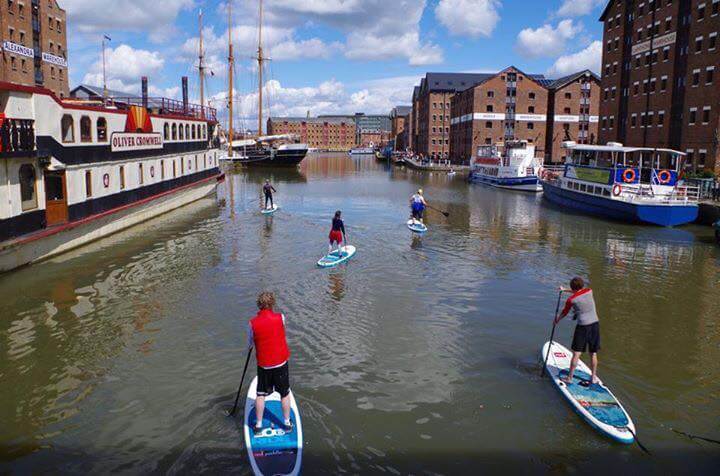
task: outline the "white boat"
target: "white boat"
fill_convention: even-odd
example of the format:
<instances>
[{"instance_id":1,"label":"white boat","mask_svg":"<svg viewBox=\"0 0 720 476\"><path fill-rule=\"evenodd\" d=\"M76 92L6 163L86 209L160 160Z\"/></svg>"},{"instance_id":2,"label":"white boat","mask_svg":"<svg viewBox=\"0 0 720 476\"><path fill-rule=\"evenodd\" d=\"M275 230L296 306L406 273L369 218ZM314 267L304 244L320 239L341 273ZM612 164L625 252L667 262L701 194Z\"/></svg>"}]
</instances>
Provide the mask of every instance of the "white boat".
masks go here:
<instances>
[{"instance_id":1,"label":"white boat","mask_svg":"<svg viewBox=\"0 0 720 476\"><path fill-rule=\"evenodd\" d=\"M352 156L356 156L373 155L374 157L375 151L374 147L360 147L358 148L354 148L349 151L349 155Z\"/></svg>"},{"instance_id":2,"label":"white boat","mask_svg":"<svg viewBox=\"0 0 720 476\"><path fill-rule=\"evenodd\" d=\"M484 183L495 187L516 190L534 192L542 192L538 177L542 165L542 159L535 157L535 146L525 141L507 141L504 146L503 154L496 145L484 145L479 147L477 155L472 161L469 179L471 182Z\"/></svg>"},{"instance_id":3,"label":"white boat","mask_svg":"<svg viewBox=\"0 0 720 476\"><path fill-rule=\"evenodd\" d=\"M671 227L693 222L699 214L699 188L683 184L682 173L685 157L684 153L668 149L626 147L618 143L609 143L605 145L586 145L568 141L562 145L572 153L566 164L560 167L549 167L543 170L541 180L544 190L544 198L558 205L591 214L628 222Z\"/></svg>"},{"instance_id":4,"label":"white boat","mask_svg":"<svg viewBox=\"0 0 720 476\"><path fill-rule=\"evenodd\" d=\"M0 88L0 163L0 273L56 255L119 231L202 198L213 192L223 176L218 167L219 144L215 137L216 110L175 100L154 98L116 98L111 108L100 103L84 104L59 98L47 89L1 83Z\"/></svg>"}]
</instances>

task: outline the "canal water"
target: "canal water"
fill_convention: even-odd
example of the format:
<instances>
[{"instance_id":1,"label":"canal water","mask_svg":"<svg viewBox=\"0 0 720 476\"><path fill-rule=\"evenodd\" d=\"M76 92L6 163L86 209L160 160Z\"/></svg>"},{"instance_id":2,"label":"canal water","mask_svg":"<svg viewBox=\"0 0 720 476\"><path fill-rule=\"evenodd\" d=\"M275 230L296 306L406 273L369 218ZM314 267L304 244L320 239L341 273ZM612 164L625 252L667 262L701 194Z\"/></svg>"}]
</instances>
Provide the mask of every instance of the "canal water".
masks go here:
<instances>
[{"instance_id":1,"label":"canal water","mask_svg":"<svg viewBox=\"0 0 720 476\"><path fill-rule=\"evenodd\" d=\"M718 468L720 446L680 437L673 429L720 440L720 254L709 228L690 226L672 230L634 226L566 213L544 202L541 197L466 184L463 178L387 167L373 160L328 155L307 158L299 170L231 170L215 196L72 253L0 277L0 473L250 474L241 432L242 417L228 418L245 359L245 332L259 290L276 291L279 309L287 315L293 388L302 412L305 434L304 473L454 474L487 471L542 473L631 471L635 473L708 473ZM598 435L577 417L548 380L539 378L538 355L550 332L557 287L576 275L586 277L595 291L602 327L601 376L628 409L651 456ZM347 265L333 270L318 270L314 264L325 253L331 215L340 208L357 254ZM450 213L449 219L431 210L426 217L430 232L415 237L405 228L409 195L422 186L430 204ZM264 178L272 178L281 210L272 218L259 214L259 191ZM563 321L556 338L568 347L574 323Z\"/></svg>"}]
</instances>

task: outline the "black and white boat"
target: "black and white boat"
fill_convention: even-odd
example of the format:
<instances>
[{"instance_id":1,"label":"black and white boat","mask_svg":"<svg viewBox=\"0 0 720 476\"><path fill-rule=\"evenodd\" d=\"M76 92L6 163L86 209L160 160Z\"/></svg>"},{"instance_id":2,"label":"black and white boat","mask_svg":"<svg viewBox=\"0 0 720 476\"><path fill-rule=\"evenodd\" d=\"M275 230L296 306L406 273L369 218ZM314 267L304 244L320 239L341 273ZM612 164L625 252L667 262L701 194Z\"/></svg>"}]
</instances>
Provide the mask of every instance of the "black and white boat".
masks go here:
<instances>
[{"instance_id":1,"label":"black and white boat","mask_svg":"<svg viewBox=\"0 0 720 476\"><path fill-rule=\"evenodd\" d=\"M235 164L265 166L296 166L302 162L308 153L308 145L294 142L295 137L288 135L277 135L275 136L265 136L255 139L233 140L232 145L232 153L228 153L225 145L225 153L219 158L223 162L229 162Z\"/></svg>"}]
</instances>

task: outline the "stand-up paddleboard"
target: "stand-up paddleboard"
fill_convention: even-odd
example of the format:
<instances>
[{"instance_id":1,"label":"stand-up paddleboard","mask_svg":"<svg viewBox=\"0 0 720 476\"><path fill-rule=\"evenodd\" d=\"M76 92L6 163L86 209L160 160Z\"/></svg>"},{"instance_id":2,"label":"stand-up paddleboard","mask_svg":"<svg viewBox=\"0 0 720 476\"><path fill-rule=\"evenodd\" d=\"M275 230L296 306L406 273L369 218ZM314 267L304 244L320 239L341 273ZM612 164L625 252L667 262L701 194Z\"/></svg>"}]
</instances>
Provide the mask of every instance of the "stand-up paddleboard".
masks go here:
<instances>
[{"instance_id":1,"label":"stand-up paddleboard","mask_svg":"<svg viewBox=\"0 0 720 476\"><path fill-rule=\"evenodd\" d=\"M244 437L249 458L254 474L258 476L295 475L299 474L301 466L303 441L301 418L292 392L290 393L291 411L291 418L294 428L288 433L284 429L280 395L276 391L266 398L263 419L263 431L255 436L253 429L256 423L255 403L257 386L257 377L255 377L249 387L245 404Z\"/></svg>"},{"instance_id":2,"label":"stand-up paddleboard","mask_svg":"<svg viewBox=\"0 0 720 476\"><path fill-rule=\"evenodd\" d=\"M414 219L410 219L407 223L407 227L412 231L415 233L424 233L428 230L427 226L420 222Z\"/></svg>"},{"instance_id":3,"label":"stand-up paddleboard","mask_svg":"<svg viewBox=\"0 0 720 476\"><path fill-rule=\"evenodd\" d=\"M341 252L334 251L320 259L317 263L318 267L327 268L336 266L348 260L353 257L356 252L356 248L350 244L345 246L341 247Z\"/></svg>"},{"instance_id":4,"label":"stand-up paddleboard","mask_svg":"<svg viewBox=\"0 0 720 476\"><path fill-rule=\"evenodd\" d=\"M263 208L261 211L262 214L269 215L274 214L279 208L279 206L275 204L274 204L272 208Z\"/></svg>"},{"instance_id":5,"label":"stand-up paddleboard","mask_svg":"<svg viewBox=\"0 0 720 476\"><path fill-rule=\"evenodd\" d=\"M621 404L607 387L600 382L596 384L590 384L591 370L584 362L579 361L571 384L567 384L559 379L566 377L571 364L572 352L557 342L553 342L551 349L549 341L542 347L541 358L544 362L547 355L547 372L555 385L569 402L580 416L596 429L605 435L617 441L628 444L634 442L635 427L630 417Z\"/></svg>"}]
</instances>

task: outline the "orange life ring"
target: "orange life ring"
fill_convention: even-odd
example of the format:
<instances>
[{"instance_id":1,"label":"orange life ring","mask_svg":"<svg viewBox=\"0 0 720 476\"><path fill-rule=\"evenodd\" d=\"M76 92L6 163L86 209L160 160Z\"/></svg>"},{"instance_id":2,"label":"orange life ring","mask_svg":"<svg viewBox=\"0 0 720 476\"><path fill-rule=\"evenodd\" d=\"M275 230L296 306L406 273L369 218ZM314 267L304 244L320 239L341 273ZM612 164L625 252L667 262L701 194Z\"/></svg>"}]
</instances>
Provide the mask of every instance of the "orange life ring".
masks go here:
<instances>
[{"instance_id":1,"label":"orange life ring","mask_svg":"<svg viewBox=\"0 0 720 476\"><path fill-rule=\"evenodd\" d=\"M662 184L669 184L672 179L672 175L670 171L666 170L661 170L657 175L659 183Z\"/></svg>"},{"instance_id":2,"label":"orange life ring","mask_svg":"<svg viewBox=\"0 0 720 476\"><path fill-rule=\"evenodd\" d=\"M621 195L622 193L622 189L621 185L617 184L615 184L612 189L613 196L617 197Z\"/></svg>"},{"instance_id":3,"label":"orange life ring","mask_svg":"<svg viewBox=\"0 0 720 476\"><path fill-rule=\"evenodd\" d=\"M636 178L636 174L635 170L631 168L628 168L623 171L622 176L624 182L627 183L632 183L634 182Z\"/></svg>"}]
</instances>

